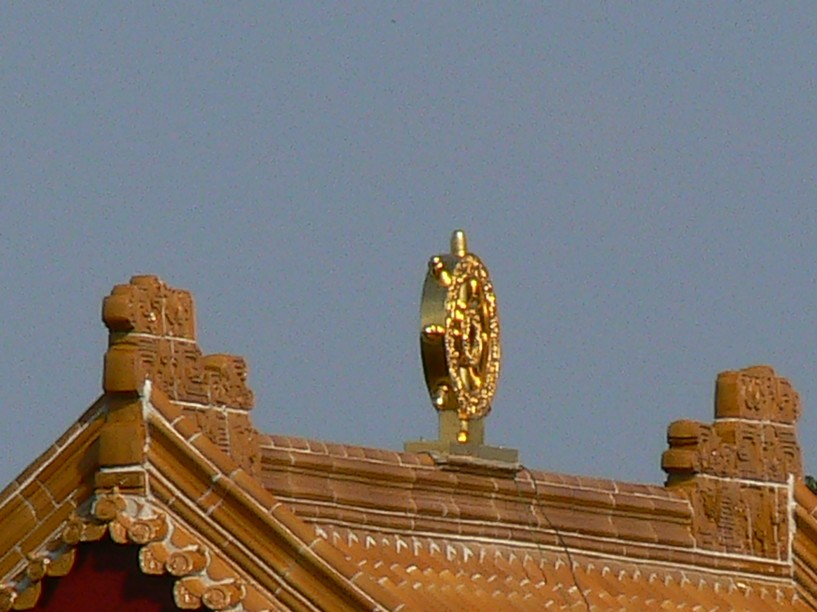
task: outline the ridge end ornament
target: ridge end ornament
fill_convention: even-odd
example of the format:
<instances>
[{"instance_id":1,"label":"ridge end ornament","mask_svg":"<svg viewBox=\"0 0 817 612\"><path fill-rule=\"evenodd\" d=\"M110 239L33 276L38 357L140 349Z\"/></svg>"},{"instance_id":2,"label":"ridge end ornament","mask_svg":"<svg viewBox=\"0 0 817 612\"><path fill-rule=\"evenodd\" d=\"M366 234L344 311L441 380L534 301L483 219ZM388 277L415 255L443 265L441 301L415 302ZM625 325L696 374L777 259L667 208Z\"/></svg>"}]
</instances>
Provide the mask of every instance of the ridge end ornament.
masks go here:
<instances>
[{"instance_id":1,"label":"ridge end ornament","mask_svg":"<svg viewBox=\"0 0 817 612\"><path fill-rule=\"evenodd\" d=\"M457 229L452 233L450 253L433 256L429 261L421 302L420 345L425 379L432 404L440 415L441 440L455 438L458 443L483 443L484 431L482 420L490 413L499 375L501 352L497 301L487 268L475 254L469 252L465 232Z\"/></svg>"}]
</instances>

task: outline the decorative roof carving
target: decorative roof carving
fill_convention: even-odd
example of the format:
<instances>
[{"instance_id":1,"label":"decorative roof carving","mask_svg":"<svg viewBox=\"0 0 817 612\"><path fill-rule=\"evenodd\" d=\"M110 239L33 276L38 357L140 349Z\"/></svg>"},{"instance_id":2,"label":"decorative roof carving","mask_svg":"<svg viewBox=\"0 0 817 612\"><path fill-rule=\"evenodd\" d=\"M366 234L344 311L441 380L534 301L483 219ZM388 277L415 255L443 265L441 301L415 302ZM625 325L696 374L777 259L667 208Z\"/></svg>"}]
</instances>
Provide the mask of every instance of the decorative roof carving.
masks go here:
<instances>
[{"instance_id":1,"label":"decorative roof carving","mask_svg":"<svg viewBox=\"0 0 817 612\"><path fill-rule=\"evenodd\" d=\"M171 579L174 601L181 609L407 609L506 607L537 610L550 603L599 608L712 607L817 609L817 498L802 482L802 466L794 430L800 403L790 384L765 366L725 373L718 378L714 423L680 421L671 425L663 465L669 475L667 488L531 471L513 462L481 458L405 453L259 434L250 423L246 369L229 356L203 356L196 345L192 298L152 277L134 277L130 284L117 287L105 301L102 315L111 333L105 373L106 393L58 442L0 494L0 611L35 607L45 578L67 575L75 561L79 543L106 539L138 550L138 571ZM479 352L479 341L451 352ZM477 332L483 322L458 328ZM468 255L463 244L454 251Z\"/></svg>"},{"instance_id":2,"label":"decorative roof carving","mask_svg":"<svg viewBox=\"0 0 817 612\"><path fill-rule=\"evenodd\" d=\"M117 285L103 301L102 318L109 331L109 347L105 356L104 389L109 394L137 396L147 381L195 419L208 438L253 474L258 470L260 459L257 447L257 436L247 413L254 405L253 394L246 382L248 371L247 365L243 357L223 354L204 355L196 342L194 300L188 291L169 287L156 276L133 276L129 284ZM139 434L129 431L114 435L117 441L111 448L121 449L128 438L138 445Z\"/></svg>"},{"instance_id":3,"label":"decorative roof carving","mask_svg":"<svg viewBox=\"0 0 817 612\"><path fill-rule=\"evenodd\" d=\"M246 386L247 366L242 357L222 354L204 356L196 343L194 303L189 291L170 288L156 276L134 276L128 285L117 285L103 303L102 318L109 330L109 348L105 361L104 389L109 392L137 392L147 378L174 401L247 410L251 409L254 401L252 391Z\"/></svg>"},{"instance_id":4,"label":"decorative roof carving","mask_svg":"<svg viewBox=\"0 0 817 612\"><path fill-rule=\"evenodd\" d=\"M90 505L90 510L73 513L57 536L45 544L39 553L30 555L29 562L13 581L0 588L0 611L31 609L37 604L41 590L40 582L47 576L63 576L69 573L75 559L75 547L81 542L97 541L107 533L112 540L118 544L139 546L139 567L145 574L158 575L167 573L176 578L173 591L175 602L180 609L196 609L223 610L238 606L247 594L244 582L235 576L229 578L229 571L222 563L214 572L210 567L214 557L199 541L165 513L156 509L141 496L124 496L113 490L95 495Z\"/></svg>"},{"instance_id":5,"label":"decorative roof carving","mask_svg":"<svg viewBox=\"0 0 817 612\"><path fill-rule=\"evenodd\" d=\"M695 535L699 546L712 550L779 560L789 560L789 535L793 525L789 524L789 484L791 479L802 479L802 461L794 426L800 411L799 397L788 380L777 376L771 367L756 366L739 371L724 372L716 379L715 422L708 424L686 420L673 422L668 429L669 449L663 453L662 466L668 475L667 485L687 495L694 509Z\"/></svg>"}]
</instances>

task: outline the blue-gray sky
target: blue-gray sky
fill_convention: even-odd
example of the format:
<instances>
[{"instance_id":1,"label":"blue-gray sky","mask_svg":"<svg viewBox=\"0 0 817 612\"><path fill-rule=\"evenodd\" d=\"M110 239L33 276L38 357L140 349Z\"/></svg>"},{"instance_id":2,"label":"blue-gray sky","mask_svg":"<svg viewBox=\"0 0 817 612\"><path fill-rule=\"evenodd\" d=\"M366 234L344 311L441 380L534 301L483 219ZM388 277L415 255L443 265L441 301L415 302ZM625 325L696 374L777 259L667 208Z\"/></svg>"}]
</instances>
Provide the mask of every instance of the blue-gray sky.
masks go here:
<instances>
[{"instance_id":1,"label":"blue-gray sky","mask_svg":"<svg viewBox=\"0 0 817 612\"><path fill-rule=\"evenodd\" d=\"M2 418L0 429L0 483L6 483L50 445L99 394L106 334L99 315L102 296L135 273L152 273L195 294L201 349L245 355L257 400L253 418L260 430L396 449L406 440L435 435L436 419L424 388L418 351L418 308L427 257L446 249L451 230L462 226L492 274L500 302L504 366L488 429L489 442L517 447L529 467L658 483L667 424L682 417L711 421L714 378L719 371L767 362L792 380L805 405L799 429L808 471L817 469L815 262L817 255L817 125L817 13L810 3L627 3L435 3L251 4L175 4L163 9L137 3L5 4L0 25L0 234Z\"/></svg>"}]
</instances>

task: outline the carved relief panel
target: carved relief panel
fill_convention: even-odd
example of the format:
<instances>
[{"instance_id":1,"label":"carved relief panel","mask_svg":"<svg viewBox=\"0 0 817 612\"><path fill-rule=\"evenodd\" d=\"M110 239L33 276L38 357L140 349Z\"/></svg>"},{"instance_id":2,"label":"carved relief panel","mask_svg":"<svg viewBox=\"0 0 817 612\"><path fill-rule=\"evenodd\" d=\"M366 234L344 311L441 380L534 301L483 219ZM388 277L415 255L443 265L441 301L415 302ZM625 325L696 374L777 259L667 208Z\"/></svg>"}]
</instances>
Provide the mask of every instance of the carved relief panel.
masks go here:
<instances>
[{"instance_id":1,"label":"carved relief panel","mask_svg":"<svg viewBox=\"0 0 817 612\"><path fill-rule=\"evenodd\" d=\"M699 545L710 550L778 559L786 558L788 538L788 483L790 477L802 478L802 462L794 425L799 413L799 397L787 380L776 376L770 367L758 366L735 372L725 372L718 377L714 421L711 425L689 421L679 421L670 425L668 432L669 449L662 456L662 466L668 474L667 486L675 487L689 498L694 510L694 529Z\"/></svg>"}]
</instances>

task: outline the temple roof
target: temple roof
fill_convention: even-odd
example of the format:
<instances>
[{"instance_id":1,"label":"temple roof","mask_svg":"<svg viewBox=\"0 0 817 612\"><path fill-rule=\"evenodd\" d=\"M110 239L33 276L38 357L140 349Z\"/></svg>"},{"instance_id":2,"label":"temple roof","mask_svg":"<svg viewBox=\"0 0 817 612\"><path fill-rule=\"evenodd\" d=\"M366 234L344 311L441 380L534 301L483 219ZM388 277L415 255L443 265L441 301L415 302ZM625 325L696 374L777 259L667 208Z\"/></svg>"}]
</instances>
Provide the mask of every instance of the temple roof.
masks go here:
<instances>
[{"instance_id":1,"label":"temple roof","mask_svg":"<svg viewBox=\"0 0 817 612\"><path fill-rule=\"evenodd\" d=\"M795 425L801 406L791 384L765 365L720 374L716 384L715 417L711 424L682 420L671 424L662 464L668 476L664 486L573 476L529 469L516 462L437 452L402 452L261 433L252 424L253 395L247 384L247 364L239 356L205 355L197 345L193 298L152 276L140 276L115 287L102 306L109 333L101 395L62 436L0 494L0 609L38 609L43 583L69 576L78 550L107 540L139 550L133 572L172 577L174 603L181 609L247 610L288 609L567 609L817 609L817 498L804 483Z\"/></svg>"}]
</instances>

